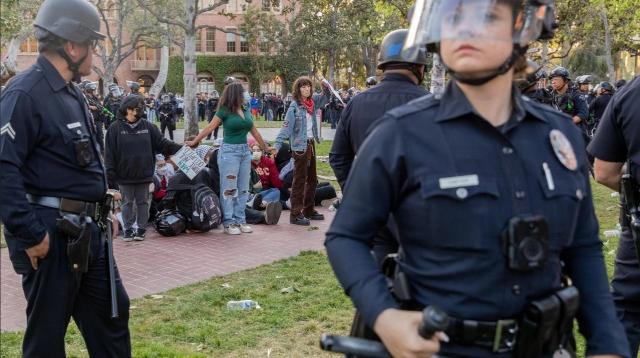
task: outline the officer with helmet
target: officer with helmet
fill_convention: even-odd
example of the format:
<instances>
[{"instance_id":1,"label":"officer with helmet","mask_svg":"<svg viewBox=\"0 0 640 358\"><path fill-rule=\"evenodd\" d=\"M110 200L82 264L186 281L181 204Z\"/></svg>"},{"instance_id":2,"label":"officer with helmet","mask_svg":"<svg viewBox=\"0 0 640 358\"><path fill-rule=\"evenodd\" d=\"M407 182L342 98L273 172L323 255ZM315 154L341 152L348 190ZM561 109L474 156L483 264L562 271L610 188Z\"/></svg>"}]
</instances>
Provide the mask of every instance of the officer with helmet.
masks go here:
<instances>
[{"instance_id":1,"label":"officer with helmet","mask_svg":"<svg viewBox=\"0 0 640 358\"><path fill-rule=\"evenodd\" d=\"M584 95L579 91L571 87L569 83L571 80L569 72L564 67L557 67L550 73L549 78L552 87L551 96L551 105L558 110L570 116L575 124L579 128L586 146L590 143L590 138L588 134L588 128L589 110Z\"/></svg>"},{"instance_id":2,"label":"officer with helmet","mask_svg":"<svg viewBox=\"0 0 640 358\"><path fill-rule=\"evenodd\" d=\"M590 113L594 118L596 123L598 123L602 117L612 97L615 92L613 85L607 81L602 81L598 86L599 95L591 104L589 108Z\"/></svg>"},{"instance_id":3,"label":"officer with helmet","mask_svg":"<svg viewBox=\"0 0 640 358\"><path fill-rule=\"evenodd\" d=\"M549 95L546 90L539 85L540 81L546 77L546 71L538 66L533 60L528 59L527 62L529 67L527 72L526 72L514 81L520 90L523 96L526 96L534 101L545 104L550 104Z\"/></svg>"},{"instance_id":4,"label":"officer with helmet","mask_svg":"<svg viewBox=\"0 0 640 358\"><path fill-rule=\"evenodd\" d=\"M366 84L366 88L368 89L376 85L377 85L378 81L376 77L374 76L372 76L367 78L365 84Z\"/></svg>"},{"instance_id":5,"label":"officer with helmet","mask_svg":"<svg viewBox=\"0 0 640 358\"><path fill-rule=\"evenodd\" d=\"M117 84L114 83L109 86L109 93L105 99L104 103L104 107L112 113L116 114L119 109L122 102L123 94ZM105 129L109 130L108 129L110 125L115 119L104 116Z\"/></svg>"},{"instance_id":6,"label":"officer with helmet","mask_svg":"<svg viewBox=\"0 0 640 358\"><path fill-rule=\"evenodd\" d=\"M472 357L476 358L576 356L572 346L572 324L575 316L587 341L587 357L630 357L623 328L615 315L591 195L584 144L574 125L557 111L521 96L513 84L515 73L526 67L525 55L529 43L552 36L554 25L544 19L553 18L552 1L522 0L417 0L404 48L408 56L419 54L425 44L437 52L452 78L441 97L425 96L385 113L358 151L342 201L326 238L327 253L337 278L366 321L394 357ZM400 248L392 281L385 277L369 252L377 234L392 215ZM449 315L449 324L428 340L417 334L424 306L437 306ZM390 280L393 284L393 295L389 290Z\"/></svg>"},{"instance_id":7,"label":"officer with helmet","mask_svg":"<svg viewBox=\"0 0 640 358\"><path fill-rule=\"evenodd\" d=\"M589 84L591 83L591 79L589 75L582 75L584 76L579 76L576 80L576 89L580 92L585 96L587 96L589 91Z\"/></svg>"},{"instance_id":8,"label":"officer with helmet","mask_svg":"<svg viewBox=\"0 0 640 358\"><path fill-rule=\"evenodd\" d=\"M35 19L34 37L38 42L39 57L34 65L15 76L3 92L0 102L2 133L0 139L0 214L5 227L5 238L14 270L21 275L27 306L27 326L24 336L22 357L65 358L65 332L72 316L86 343L88 355L94 357L131 357L129 325L129 299L115 266L115 277L109 281L109 266L106 253L105 227L97 223L109 214L100 215L107 196L107 182L95 128L83 95L72 83L91 74L93 53L97 42L105 38L100 32L101 20L95 6L85 0L44 0ZM112 316L109 282L115 282L117 310ZM117 232L117 220L111 215L114 222L113 237Z\"/></svg>"},{"instance_id":9,"label":"officer with helmet","mask_svg":"<svg viewBox=\"0 0 640 358\"><path fill-rule=\"evenodd\" d=\"M98 85L98 83L89 81L85 83L87 81L83 81L84 85L84 90L89 108L91 113L95 128L98 142L102 154L104 154L104 145L103 120L103 115L101 110L99 109L101 106L99 101L95 95Z\"/></svg>"}]
</instances>

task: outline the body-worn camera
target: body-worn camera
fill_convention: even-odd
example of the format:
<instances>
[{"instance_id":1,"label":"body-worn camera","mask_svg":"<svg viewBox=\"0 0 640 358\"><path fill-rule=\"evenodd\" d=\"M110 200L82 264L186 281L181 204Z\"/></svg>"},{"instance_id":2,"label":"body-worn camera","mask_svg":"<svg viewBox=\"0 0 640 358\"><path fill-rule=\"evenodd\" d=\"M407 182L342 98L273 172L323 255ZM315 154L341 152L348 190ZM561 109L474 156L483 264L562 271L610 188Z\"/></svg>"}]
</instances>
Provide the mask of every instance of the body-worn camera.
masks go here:
<instances>
[{"instance_id":1,"label":"body-worn camera","mask_svg":"<svg viewBox=\"0 0 640 358\"><path fill-rule=\"evenodd\" d=\"M83 138L75 141L74 143L76 155L77 165L83 167L88 166L93 160L93 153L90 140L87 138Z\"/></svg>"},{"instance_id":2,"label":"body-worn camera","mask_svg":"<svg viewBox=\"0 0 640 358\"><path fill-rule=\"evenodd\" d=\"M546 265L548 256L548 226L545 218L539 215L522 215L512 218L509 222L508 226L504 233L503 244L507 255L509 268L519 271L533 271L541 268Z\"/></svg>"}]
</instances>

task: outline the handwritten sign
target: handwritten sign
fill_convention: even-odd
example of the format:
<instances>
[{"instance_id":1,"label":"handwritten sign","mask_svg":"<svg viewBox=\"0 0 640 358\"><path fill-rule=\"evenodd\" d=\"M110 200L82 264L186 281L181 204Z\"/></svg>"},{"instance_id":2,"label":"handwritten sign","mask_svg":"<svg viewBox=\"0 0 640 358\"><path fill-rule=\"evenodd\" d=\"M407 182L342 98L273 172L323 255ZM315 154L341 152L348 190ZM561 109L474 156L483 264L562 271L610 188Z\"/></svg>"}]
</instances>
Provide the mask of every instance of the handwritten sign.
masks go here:
<instances>
[{"instance_id":1,"label":"handwritten sign","mask_svg":"<svg viewBox=\"0 0 640 358\"><path fill-rule=\"evenodd\" d=\"M204 161L197 155L195 151L190 148L185 146L176 153L171 159L178 167L182 171L192 180L198 173L204 169L206 165Z\"/></svg>"}]
</instances>

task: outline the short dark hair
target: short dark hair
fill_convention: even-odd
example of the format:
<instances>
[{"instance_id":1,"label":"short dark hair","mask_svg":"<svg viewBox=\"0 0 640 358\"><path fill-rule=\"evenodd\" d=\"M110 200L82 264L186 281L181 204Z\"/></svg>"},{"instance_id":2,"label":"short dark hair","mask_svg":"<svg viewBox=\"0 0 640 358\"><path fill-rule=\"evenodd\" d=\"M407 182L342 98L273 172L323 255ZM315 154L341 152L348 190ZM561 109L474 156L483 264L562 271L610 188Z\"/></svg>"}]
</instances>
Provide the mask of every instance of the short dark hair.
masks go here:
<instances>
[{"instance_id":1,"label":"short dark hair","mask_svg":"<svg viewBox=\"0 0 640 358\"><path fill-rule=\"evenodd\" d=\"M226 108L228 113L235 113L238 109L242 107L244 100L244 89L241 83L234 82L227 85L223 92L217 109Z\"/></svg>"},{"instance_id":2,"label":"short dark hair","mask_svg":"<svg viewBox=\"0 0 640 358\"><path fill-rule=\"evenodd\" d=\"M38 26L35 26L34 33L34 37L38 42L38 53L55 52L57 47L63 40L57 36L46 30Z\"/></svg>"},{"instance_id":3,"label":"short dark hair","mask_svg":"<svg viewBox=\"0 0 640 358\"><path fill-rule=\"evenodd\" d=\"M302 97L301 93L300 88L306 85L311 86L312 86L312 82L311 81L308 77L304 76L303 76L296 79L293 85L292 96L294 101L299 102L301 102L303 98Z\"/></svg>"},{"instance_id":4,"label":"short dark hair","mask_svg":"<svg viewBox=\"0 0 640 358\"><path fill-rule=\"evenodd\" d=\"M133 95L131 96L124 97L124 98L119 108L119 112L124 116L128 115L126 114L128 109L132 110L136 108L141 108L143 107L142 98L138 96Z\"/></svg>"}]
</instances>

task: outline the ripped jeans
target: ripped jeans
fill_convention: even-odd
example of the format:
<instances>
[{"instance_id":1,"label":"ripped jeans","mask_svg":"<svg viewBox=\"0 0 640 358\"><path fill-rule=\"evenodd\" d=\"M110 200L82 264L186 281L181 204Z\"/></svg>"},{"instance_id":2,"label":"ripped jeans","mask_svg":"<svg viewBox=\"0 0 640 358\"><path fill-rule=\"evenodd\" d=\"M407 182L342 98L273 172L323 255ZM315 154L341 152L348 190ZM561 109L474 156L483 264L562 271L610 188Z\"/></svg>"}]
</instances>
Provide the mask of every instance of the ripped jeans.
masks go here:
<instances>
[{"instance_id":1,"label":"ripped jeans","mask_svg":"<svg viewBox=\"0 0 640 358\"><path fill-rule=\"evenodd\" d=\"M223 143L219 151L219 156L218 163L220 175L220 199L223 216L223 224L225 227L235 223L240 224L246 222L245 207L249 194L251 163L251 153L248 144L233 144Z\"/></svg>"}]
</instances>

